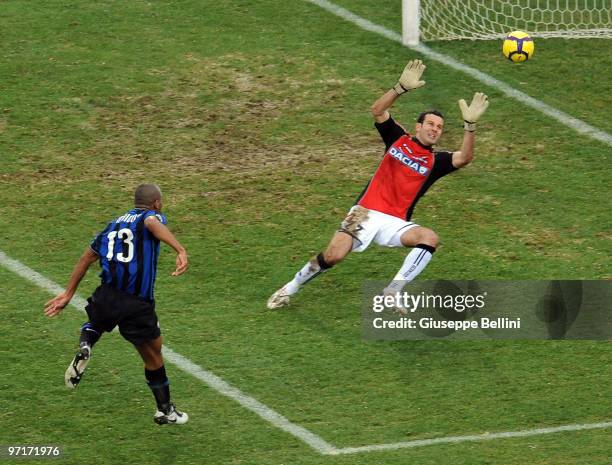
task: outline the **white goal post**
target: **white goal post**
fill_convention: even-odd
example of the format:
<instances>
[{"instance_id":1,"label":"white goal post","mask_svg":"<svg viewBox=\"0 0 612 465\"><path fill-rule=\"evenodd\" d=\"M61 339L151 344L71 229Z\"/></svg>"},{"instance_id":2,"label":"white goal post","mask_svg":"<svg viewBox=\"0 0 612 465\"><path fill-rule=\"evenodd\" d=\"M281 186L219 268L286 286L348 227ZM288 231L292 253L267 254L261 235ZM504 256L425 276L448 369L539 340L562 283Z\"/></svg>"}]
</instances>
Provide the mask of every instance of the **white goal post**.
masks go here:
<instances>
[{"instance_id":1,"label":"white goal post","mask_svg":"<svg viewBox=\"0 0 612 465\"><path fill-rule=\"evenodd\" d=\"M612 38L612 0L402 0L402 40L405 45L415 45L422 41L468 39L472 40L501 38L513 30L523 30L535 37L590 38Z\"/></svg>"}]
</instances>

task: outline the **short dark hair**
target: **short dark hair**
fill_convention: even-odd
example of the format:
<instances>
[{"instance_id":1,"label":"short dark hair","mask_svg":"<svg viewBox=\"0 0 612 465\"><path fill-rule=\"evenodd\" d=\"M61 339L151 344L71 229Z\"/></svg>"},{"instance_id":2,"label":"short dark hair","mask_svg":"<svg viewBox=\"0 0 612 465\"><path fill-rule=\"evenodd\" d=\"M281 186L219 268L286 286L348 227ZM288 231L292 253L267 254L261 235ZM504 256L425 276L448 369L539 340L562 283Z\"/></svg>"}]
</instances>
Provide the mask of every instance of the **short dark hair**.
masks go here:
<instances>
[{"instance_id":1,"label":"short dark hair","mask_svg":"<svg viewBox=\"0 0 612 465\"><path fill-rule=\"evenodd\" d=\"M162 195L159 186L155 184L148 184L142 184L137 187L135 191L134 198L135 206L151 206L157 200L161 199Z\"/></svg>"},{"instance_id":2,"label":"short dark hair","mask_svg":"<svg viewBox=\"0 0 612 465\"><path fill-rule=\"evenodd\" d=\"M444 116L440 111L436 110L428 110L423 112L419 115L417 119L417 123L423 123L425 118L428 114L432 114L441 118L444 119Z\"/></svg>"}]
</instances>

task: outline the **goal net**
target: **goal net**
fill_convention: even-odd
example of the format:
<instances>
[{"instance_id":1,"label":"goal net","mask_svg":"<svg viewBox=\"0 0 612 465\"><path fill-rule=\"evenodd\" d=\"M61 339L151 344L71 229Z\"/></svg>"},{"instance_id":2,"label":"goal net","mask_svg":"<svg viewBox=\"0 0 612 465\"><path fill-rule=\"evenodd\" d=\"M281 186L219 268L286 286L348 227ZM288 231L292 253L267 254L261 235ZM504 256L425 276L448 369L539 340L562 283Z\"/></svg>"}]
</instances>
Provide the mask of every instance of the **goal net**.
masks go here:
<instances>
[{"instance_id":1,"label":"goal net","mask_svg":"<svg viewBox=\"0 0 612 465\"><path fill-rule=\"evenodd\" d=\"M495 39L503 37L509 32L515 30L523 30L535 37L588 38L598 37L603 38L612 38L612 0L403 0L403 41L407 44L415 44L421 41L467 39Z\"/></svg>"}]
</instances>

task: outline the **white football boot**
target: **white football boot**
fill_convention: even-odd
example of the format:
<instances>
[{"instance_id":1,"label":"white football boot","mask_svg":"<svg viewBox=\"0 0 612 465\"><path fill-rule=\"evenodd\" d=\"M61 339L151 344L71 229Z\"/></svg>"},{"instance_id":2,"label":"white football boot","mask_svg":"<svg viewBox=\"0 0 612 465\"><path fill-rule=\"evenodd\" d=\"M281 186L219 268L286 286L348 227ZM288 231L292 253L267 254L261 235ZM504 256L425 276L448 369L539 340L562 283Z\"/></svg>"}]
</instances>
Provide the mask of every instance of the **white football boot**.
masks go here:
<instances>
[{"instance_id":1,"label":"white football boot","mask_svg":"<svg viewBox=\"0 0 612 465\"><path fill-rule=\"evenodd\" d=\"M394 312L400 315L404 316L409 314L409 310L402 304L401 299L401 292L386 287L383 291L383 296L387 297L392 295L394 302L391 308L392 308Z\"/></svg>"},{"instance_id":2,"label":"white football boot","mask_svg":"<svg viewBox=\"0 0 612 465\"><path fill-rule=\"evenodd\" d=\"M168 407L167 413L157 410L154 416L154 422L160 425L167 424L183 424L187 423L189 417L188 417L187 413L178 411L172 403Z\"/></svg>"},{"instance_id":3,"label":"white football boot","mask_svg":"<svg viewBox=\"0 0 612 465\"><path fill-rule=\"evenodd\" d=\"M277 309L289 305L292 294L287 293L286 285L274 292L267 301L267 309Z\"/></svg>"},{"instance_id":4,"label":"white football boot","mask_svg":"<svg viewBox=\"0 0 612 465\"><path fill-rule=\"evenodd\" d=\"M76 388L79 383L91 356L91 347L84 343L77 352L75 356L65 372L65 383L67 388L72 389Z\"/></svg>"}]
</instances>

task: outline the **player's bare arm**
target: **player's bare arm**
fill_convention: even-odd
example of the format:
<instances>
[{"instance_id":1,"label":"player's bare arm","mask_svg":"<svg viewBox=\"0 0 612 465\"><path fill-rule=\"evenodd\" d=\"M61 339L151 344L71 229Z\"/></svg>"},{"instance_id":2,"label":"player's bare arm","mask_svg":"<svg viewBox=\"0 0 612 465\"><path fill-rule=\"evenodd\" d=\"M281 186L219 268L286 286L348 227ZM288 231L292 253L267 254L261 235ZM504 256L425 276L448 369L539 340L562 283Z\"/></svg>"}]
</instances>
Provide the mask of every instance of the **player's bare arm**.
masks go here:
<instances>
[{"instance_id":1,"label":"player's bare arm","mask_svg":"<svg viewBox=\"0 0 612 465\"><path fill-rule=\"evenodd\" d=\"M388 91L384 94L372 105L371 110L373 117L377 123L382 123L388 120L390 116L388 110L399 97L406 92L425 85L425 81L420 80L421 76L427 67L419 60L411 60L406 66L397 83Z\"/></svg>"},{"instance_id":2,"label":"player's bare arm","mask_svg":"<svg viewBox=\"0 0 612 465\"><path fill-rule=\"evenodd\" d=\"M475 93L469 107L465 100L461 99L458 103L464 120L464 136L461 150L453 153L452 163L455 168L460 168L470 164L474 157L474 150L475 134L477 122L486 110L489 104L488 97L483 93Z\"/></svg>"},{"instance_id":3,"label":"player's bare arm","mask_svg":"<svg viewBox=\"0 0 612 465\"><path fill-rule=\"evenodd\" d=\"M390 114L388 110L395 102L399 97L398 93L393 89L391 89L386 92L378 99L374 103L371 107L371 112L374 119L377 123L382 123L386 121L390 118Z\"/></svg>"},{"instance_id":4,"label":"player's bare arm","mask_svg":"<svg viewBox=\"0 0 612 465\"><path fill-rule=\"evenodd\" d=\"M475 134L473 131L469 131L465 130L461 150L453 153L452 159L452 163L455 168L461 168L466 166L471 163L474 157L474 150Z\"/></svg>"},{"instance_id":5,"label":"player's bare arm","mask_svg":"<svg viewBox=\"0 0 612 465\"><path fill-rule=\"evenodd\" d=\"M61 293L46 303L44 309L45 316L52 317L60 313L70 301L74 295L77 289L79 284L91 265L98 260L98 255L88 246L85 250L76 264L74 268L68 284L64 292Z\"/></svg>"},{"instance_id":6,"label":"player's bare arm","mask_svg":"<svg viewBox=\"0 0 612 465\"><path fill-rule=\"evenodd\" d=\"M176 261L176 268L172 275L173 276L178 276L184 273L188 268L188 259L186 251L169 229L154 216L151 216L145 219L145 227L159 240L167 244L175 250L177 254Z\"/></svg>"}]
</instances>

